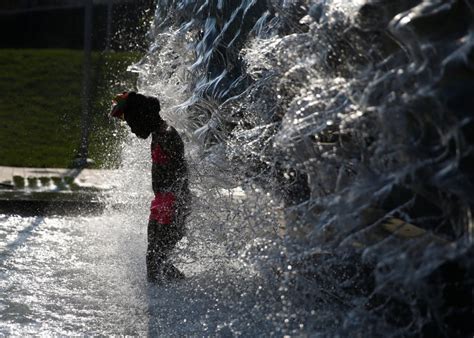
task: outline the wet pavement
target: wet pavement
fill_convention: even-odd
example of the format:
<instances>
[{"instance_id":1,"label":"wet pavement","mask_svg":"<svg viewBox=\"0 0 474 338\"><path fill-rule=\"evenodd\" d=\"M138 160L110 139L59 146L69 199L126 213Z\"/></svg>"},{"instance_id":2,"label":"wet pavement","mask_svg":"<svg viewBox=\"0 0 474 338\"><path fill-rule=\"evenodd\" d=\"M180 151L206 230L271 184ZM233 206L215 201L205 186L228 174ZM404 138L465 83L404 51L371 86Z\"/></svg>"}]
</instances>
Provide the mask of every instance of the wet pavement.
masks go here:
<instances>
[{"instance_id":1,"label":"wet pavement","mask_svg":"<svg viewBox=\"0 0 474 338\"><path fill-rule=\"evenodd\" d=\"M117 177L120 172L115 170L81 169L35 168L14 167L0 166L0 212L12 214L28 215L86 213L97 211L104 207L100 197L116 188Z\"/></svg>"},{"instance_id":2,"label":"wet pavement","mask_svg":"<svg viewBox=\"0 0 474 338\"><path fill-rule=\"evenodd\" d=\"M3 190L7 189L28 190L67 190L58 185L53 183L62 181L66 186L73 182L77 187L84 188L93 187L97 189L104 190L110 189L114 187L114 183L119 172L118 170L86 169L80 169L76 168L72 169L46 168L34 168L16 167L0 166L0 183ZM42 183L49 182L46 184Z\"/></svg>"}]
</instances>

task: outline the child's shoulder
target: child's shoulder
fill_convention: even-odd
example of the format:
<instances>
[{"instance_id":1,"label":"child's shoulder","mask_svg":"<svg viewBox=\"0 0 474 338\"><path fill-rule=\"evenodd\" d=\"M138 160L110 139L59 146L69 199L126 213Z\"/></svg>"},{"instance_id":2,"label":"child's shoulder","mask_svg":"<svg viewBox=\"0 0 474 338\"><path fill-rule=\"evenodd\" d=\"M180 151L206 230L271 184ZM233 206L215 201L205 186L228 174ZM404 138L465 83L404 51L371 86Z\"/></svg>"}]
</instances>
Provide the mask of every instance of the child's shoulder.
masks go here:
<instances>
[{"instance_id":1,"label":"child's shoulder","mask_svg":"<svg viewBox=\"0 0 474 338\"><path fill-rule=\"evenodd\" d=\"M160 131L156 131L152 133L152 138L153 142L157 142L158 143L164 142L181 143L182 141L181 137L177 131L174 127L168 125L165 129L163 129Z\"/></svg>"},{"instance_id":2,"label":"child's shoulder","mask_svg":"<svg viewBox=\"0 0 474 338\"><path fill-rule=\"evenodd\" d=\"M181 140L181 138L179 134L175 128L171 126L168 125L166 129L166 132L168 136L174 139L178 139Z\"/></svg>"}]
</instances>

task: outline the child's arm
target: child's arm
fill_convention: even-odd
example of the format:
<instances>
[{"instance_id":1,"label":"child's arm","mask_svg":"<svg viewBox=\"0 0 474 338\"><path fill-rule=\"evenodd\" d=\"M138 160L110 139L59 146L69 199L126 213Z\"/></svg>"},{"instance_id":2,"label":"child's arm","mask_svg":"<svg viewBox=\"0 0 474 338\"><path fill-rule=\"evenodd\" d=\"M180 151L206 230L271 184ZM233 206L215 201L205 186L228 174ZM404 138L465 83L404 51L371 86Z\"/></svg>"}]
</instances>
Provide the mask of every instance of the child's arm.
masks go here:
<instances>
[{"instance_id":1,"label":"child's arm","mask_svg":"<svg viewBox=\"0 0 474 338\"><path fill-rule=\"evenodd\" d=\"M161 135L155 135L159 142L152 142L152 157L153 161L152 172L152 177L153 189L155 193L166 191L172 191L176 192L180 190L180 182L187 177L187 169L184 157L184 145L178 134L174 129L170 128L170 130Z\"/></svg>"}]
</instances>

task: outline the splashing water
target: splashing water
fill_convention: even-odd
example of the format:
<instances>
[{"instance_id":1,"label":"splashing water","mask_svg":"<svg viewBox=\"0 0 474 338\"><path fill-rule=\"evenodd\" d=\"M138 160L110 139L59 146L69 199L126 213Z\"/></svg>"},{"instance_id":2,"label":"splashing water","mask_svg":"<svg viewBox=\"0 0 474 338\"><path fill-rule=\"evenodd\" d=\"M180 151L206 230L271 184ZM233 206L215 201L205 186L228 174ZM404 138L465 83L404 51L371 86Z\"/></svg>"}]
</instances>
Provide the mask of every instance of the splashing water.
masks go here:
<instances>
[{"instance_id":1,"label":"splashing water","mask_svg":"<svg viewBox=\"0 0 474 338\"><path fill-rule=\"evenodd\" d=\"M200 190L199 202L209 206L200 216L207 229L213 229L215 215L207 211L217 209L228 215L251 215L250 222L239 223L236 232L222 240L229 259L238 252L269 285L279 289L280 306L273 307L272 332L295 334L312 333L419 335L468 335L473 329L469 319L472 313L471 293L473 280L472 255L472 132L473 37L474 7L470 1L407 0L403 1L207 1L159 1L150 36L153 42L149 55L132 69L140 73L139 90L163 98L165 117L187 137L195 188ZM237 211L234 204L217 205L216 191L236 187L246 191ZM227 220L214 230L218 234L232 229L233 224Z\"/></svg>"}]
</instances>

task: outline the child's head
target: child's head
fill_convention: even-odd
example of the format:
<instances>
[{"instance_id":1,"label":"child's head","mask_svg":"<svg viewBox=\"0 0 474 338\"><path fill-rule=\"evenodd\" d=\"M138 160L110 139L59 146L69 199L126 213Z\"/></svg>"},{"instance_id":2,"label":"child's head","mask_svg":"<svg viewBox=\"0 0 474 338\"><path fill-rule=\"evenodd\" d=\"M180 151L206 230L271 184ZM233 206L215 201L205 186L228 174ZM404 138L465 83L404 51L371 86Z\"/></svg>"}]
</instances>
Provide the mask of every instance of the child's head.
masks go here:
<instances>
[{"instance_id":1,"label":"child's head","mask_svg":"<svg viewBox=\"0 0 474 338\"><path fill-rule=\"evenodd\" d=\"M147 138L163 121L159 114L160 108L160 104L157 98L145 96L134 92L128 92L117 96L114 100L115 104L112 109L111 116L125 120L130 127L132 132L141 138Z\"/></svg>"}]
</instances>

